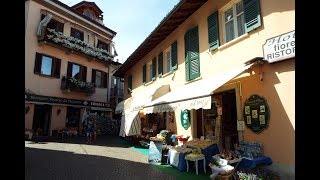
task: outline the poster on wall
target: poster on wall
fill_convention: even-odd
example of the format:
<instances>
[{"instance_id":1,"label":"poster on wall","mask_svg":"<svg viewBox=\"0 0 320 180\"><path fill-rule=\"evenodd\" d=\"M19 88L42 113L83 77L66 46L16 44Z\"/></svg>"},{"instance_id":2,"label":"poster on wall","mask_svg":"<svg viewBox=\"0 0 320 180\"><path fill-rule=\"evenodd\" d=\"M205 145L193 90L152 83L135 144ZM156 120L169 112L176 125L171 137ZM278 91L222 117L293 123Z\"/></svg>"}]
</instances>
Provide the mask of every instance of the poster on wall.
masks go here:
<instances>
[{"instance_id":1,"label":"poster on wall","mask_svg":"<svg viewBox=\"0 0 320 180\"><path fill-rule=\"evenodd\" d=\"M268 127L269 121L270 112L269 111L269 107L266 100L262 97L258 95L252 95L245 101L243 113L244 119L246 126L254 132L256 133L260 133L261 132Z\"/></svg>"}]
</instances>

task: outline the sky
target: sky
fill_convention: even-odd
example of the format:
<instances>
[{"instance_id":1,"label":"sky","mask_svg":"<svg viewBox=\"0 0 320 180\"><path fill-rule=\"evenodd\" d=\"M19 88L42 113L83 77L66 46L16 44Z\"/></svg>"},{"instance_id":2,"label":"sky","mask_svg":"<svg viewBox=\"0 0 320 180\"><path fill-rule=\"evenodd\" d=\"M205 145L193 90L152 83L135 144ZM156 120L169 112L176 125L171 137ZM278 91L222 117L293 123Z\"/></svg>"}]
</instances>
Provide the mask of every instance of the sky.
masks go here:
<instances>
[{"instance_id":1,"label":"sky","mask_svg":"<svg viewBox=\"0 0 320 180\"><path fill-rule=\"evenodd\" d=\"M91 2L95 2L98 7L103 11L104 25L114 31L118 33L113 39L118 56L114 60L118 59L120 63L123 63L150 34L157 26L161 21L173 8L180 0L87 0ZM59 0L67 5L72 6L82 1L83 0Z\"/></svg>"}]
</instances>

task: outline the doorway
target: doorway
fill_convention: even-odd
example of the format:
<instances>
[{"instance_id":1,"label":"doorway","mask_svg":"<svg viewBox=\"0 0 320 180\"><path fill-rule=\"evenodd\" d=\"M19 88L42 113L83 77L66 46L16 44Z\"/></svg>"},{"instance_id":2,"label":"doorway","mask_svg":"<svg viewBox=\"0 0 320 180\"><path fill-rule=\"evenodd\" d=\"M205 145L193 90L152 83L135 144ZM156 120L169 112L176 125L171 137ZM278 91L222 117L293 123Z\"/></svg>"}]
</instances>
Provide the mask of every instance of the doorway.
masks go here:
<instances>
[{"instance_id":1,"label":"doorway","mask_svg":"<svg viewBox=\"0 0 320 180\"><path fill-rule=\"evenodd\" d=\"M49 131L51 119L51 109L52 111L51 105L43 105L35 104L34 109L33 123L32 128L34 132L38 132L40 136L47 136L49 135Z\"/></svg>"},{"instance_id":2,"label":"doorway","mask_svg":"<svg viewBox=\"0 0 320 180\"><path fill-rule=\"evenodd\" d=\"M66 119L67 117L66 127L69 128L79 128L80 116L80 108L68 106L67 109L67 115Z\"/></svg>"},{"instance_id":3,"label":"doorway","mask_svg":"<svg viewBox=\"0 0 320 180\"><path fill-rule=\"evenodd\" d=\"M228 151L232 150L233 152L234 148L234 144L238 143L237 119L236 96L235 91L235 90L231 90L221 93L222 97L222 144L224 149Z\"/></svg>"}]
</instances>

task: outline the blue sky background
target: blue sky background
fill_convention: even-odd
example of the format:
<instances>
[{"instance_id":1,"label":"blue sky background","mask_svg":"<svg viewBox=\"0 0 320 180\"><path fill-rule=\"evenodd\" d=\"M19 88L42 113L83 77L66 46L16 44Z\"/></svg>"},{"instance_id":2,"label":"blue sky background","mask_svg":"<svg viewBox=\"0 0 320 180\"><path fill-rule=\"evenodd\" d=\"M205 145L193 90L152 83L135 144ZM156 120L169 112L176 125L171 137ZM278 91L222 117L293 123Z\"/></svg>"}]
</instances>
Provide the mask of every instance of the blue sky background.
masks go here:
<instances>
[{"instance_id":1,"label":"blue sky background","mask_svg":"<svg viewBox=\"0 0 320 180\"><path fill-rule=\"evenodd\" d=\"M119 59L119 62L123 63L136 49L147 37L157 26L161 21L167 14L180 0L92 0L89 2L95 2L103 12L104 18L104 25L118 33L114 39L115 45L118 55L115 59ZM72 6L82 1L83 0L59 0L67 5Z\"/></svg>"}]
</instances>

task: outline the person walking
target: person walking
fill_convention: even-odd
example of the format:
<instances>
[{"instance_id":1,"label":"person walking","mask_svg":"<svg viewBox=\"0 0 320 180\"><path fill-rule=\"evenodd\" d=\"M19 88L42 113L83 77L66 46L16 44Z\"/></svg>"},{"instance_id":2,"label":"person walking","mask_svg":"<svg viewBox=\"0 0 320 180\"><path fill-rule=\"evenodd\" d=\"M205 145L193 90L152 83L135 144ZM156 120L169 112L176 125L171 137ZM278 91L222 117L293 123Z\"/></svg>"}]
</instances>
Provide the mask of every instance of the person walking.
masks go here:
<instances>
[{"instance_id":1,"label":"person walking","mask_svg":"<svg viewBox=\"0 0 320 180\"><path fill-rule=\"evenodd\" d=\"M87 125L86 131L87 143L90 144L92 143L92 141L94 130L94 125L92 119L90 119Z\"/></svg>"}]
</instances>

